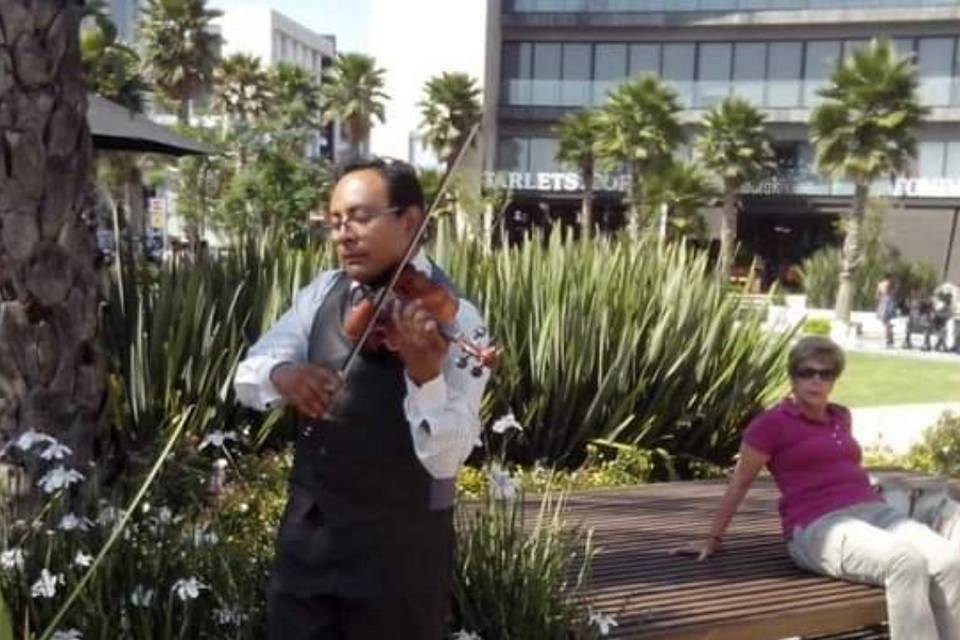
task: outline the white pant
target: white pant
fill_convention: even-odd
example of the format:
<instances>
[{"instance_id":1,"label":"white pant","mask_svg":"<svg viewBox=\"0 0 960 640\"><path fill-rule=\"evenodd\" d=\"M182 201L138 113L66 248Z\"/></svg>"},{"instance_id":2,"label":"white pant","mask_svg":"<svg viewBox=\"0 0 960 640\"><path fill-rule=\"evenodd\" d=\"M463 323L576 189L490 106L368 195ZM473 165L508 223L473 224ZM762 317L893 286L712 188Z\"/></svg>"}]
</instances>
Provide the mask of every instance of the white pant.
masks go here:
<instances>
[{"instance_id":1,"label":"white pant","mask_svg":"<svg viewBox=\"0 0 960 640\"><path fill-rule=\"evenodd\" d=\"M801 530L798 526L788 546L789 555L798 566L813 572L851 581L884 586L891 640L960 640L960 552L927 526L907 518L884 503L866 503L828 513Z\"/></svg>"}]
</instances>

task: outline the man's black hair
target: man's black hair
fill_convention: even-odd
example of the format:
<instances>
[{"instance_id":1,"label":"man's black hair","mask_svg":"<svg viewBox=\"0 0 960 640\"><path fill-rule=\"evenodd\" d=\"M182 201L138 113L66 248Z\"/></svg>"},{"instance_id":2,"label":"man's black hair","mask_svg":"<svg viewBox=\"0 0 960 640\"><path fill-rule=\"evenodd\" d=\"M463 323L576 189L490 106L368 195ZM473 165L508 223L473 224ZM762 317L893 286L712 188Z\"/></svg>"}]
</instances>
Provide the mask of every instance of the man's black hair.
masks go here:
<instances>
[{"instance_id":1,"label":"man's black hair","mask_svg":"<svg viewBox=\"0 0 960 640\"><path fill-rule=\"evenodd\" d=\"M402 211L411 206L418 207L422 210L426 209L422 187L413 166L400 160L376 158L367 158L352 159L338 165L334 177L334 186L343 178L349 174L357 171L368 170L376 171L382 178L386 184L388 192L389 203L391 207L399 207Z\"/></svg>"}]
</instances>

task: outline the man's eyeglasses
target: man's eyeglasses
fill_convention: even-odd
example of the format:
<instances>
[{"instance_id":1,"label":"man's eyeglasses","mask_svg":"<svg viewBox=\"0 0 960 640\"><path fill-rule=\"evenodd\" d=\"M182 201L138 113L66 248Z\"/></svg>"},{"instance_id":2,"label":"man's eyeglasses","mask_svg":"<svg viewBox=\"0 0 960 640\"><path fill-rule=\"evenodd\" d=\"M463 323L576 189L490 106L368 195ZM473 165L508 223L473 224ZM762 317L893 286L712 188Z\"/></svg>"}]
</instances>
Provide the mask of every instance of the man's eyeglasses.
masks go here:
<instances>
[{"instance_id":1,"label":"man's eyeglasses","mask_svg":"<svg viewBox=\"0 0 960 640\"><path fill-rule=\"evenodd\" d=\"M798 368L795 374L798 379L809 380L817 376L821 381L831 382L837 378L837 372L833 369L823 369L808 367Z\"/></svg>"},{"instance_id":2,"label":"man's eyeglasses","mask_svg":"<svg viewBox=\"0 0 960 640\"><path fill-rule=\"evenodd\" d=\"M396 213L405 207L395 206L377 210L360 207L350 208L344 216L330 216L323 219L320 225L327 233L339 233L349 224L354 231L365 226L371 222L376 218L389 213Z\"/></svg>"}]
</instances>

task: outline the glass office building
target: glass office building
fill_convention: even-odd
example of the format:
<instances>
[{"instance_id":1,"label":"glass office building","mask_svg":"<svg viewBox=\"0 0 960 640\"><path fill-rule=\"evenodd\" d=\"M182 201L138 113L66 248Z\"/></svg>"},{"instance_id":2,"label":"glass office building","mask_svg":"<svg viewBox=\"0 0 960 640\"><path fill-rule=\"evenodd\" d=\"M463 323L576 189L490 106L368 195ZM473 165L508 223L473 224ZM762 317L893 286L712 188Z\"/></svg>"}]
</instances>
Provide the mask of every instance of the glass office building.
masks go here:
<instances>
[{"instance_id":1,"label":"glass office building","mask_svg":"<svg viewBox=\"0 0 960 640\"><path fill-rule=\"evenodd\" d=\"M487 75L487 182L510 188L516 195L518 221L574 217L578 202L577 184L554 159L557 144L553 129L564 113L601 104L621 82L647 74L660 78L677 93L684 108L683 119L693 129L704 111L729 96L741 96L765 111L775 142L778 172L746 196L738 230L747 248L776 261L799 261L815 248L836 240L833 221L849 202L852 189L847 183L826 181L815 173L806 123L833 68L875 36L890 39L900 54L912 56L918 68L921 100L931 111L920 133L917 161L908 178L876 187L897 197L886 225L904 255L925 258L960 282L960 230L956 229L960 182L960 1L934 0L494 0L496 18L488 47L491 67ZM622 213L622 181L606 178L599 204L601 219L615 224Z\"/></svg>"}]
</instances>

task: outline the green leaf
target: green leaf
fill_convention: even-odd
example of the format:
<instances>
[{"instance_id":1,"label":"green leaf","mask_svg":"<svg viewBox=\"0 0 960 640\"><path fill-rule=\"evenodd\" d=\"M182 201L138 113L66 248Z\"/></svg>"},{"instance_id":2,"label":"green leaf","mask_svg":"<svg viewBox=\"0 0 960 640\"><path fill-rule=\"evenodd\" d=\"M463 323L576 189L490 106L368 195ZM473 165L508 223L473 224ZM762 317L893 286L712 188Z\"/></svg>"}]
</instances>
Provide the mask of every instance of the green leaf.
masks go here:
<instances>
[{"instance_id":1,"label":"green leaf","mask_svg":"<svg viewBox=\"0 0 960 640\"><path fill-rule=\"evenodd\" d=\"M0 594L0 640L14 640L13 629L13 623L11 619L9 610L4 600L1 591Z\"/></svg>"}]
</instances>

